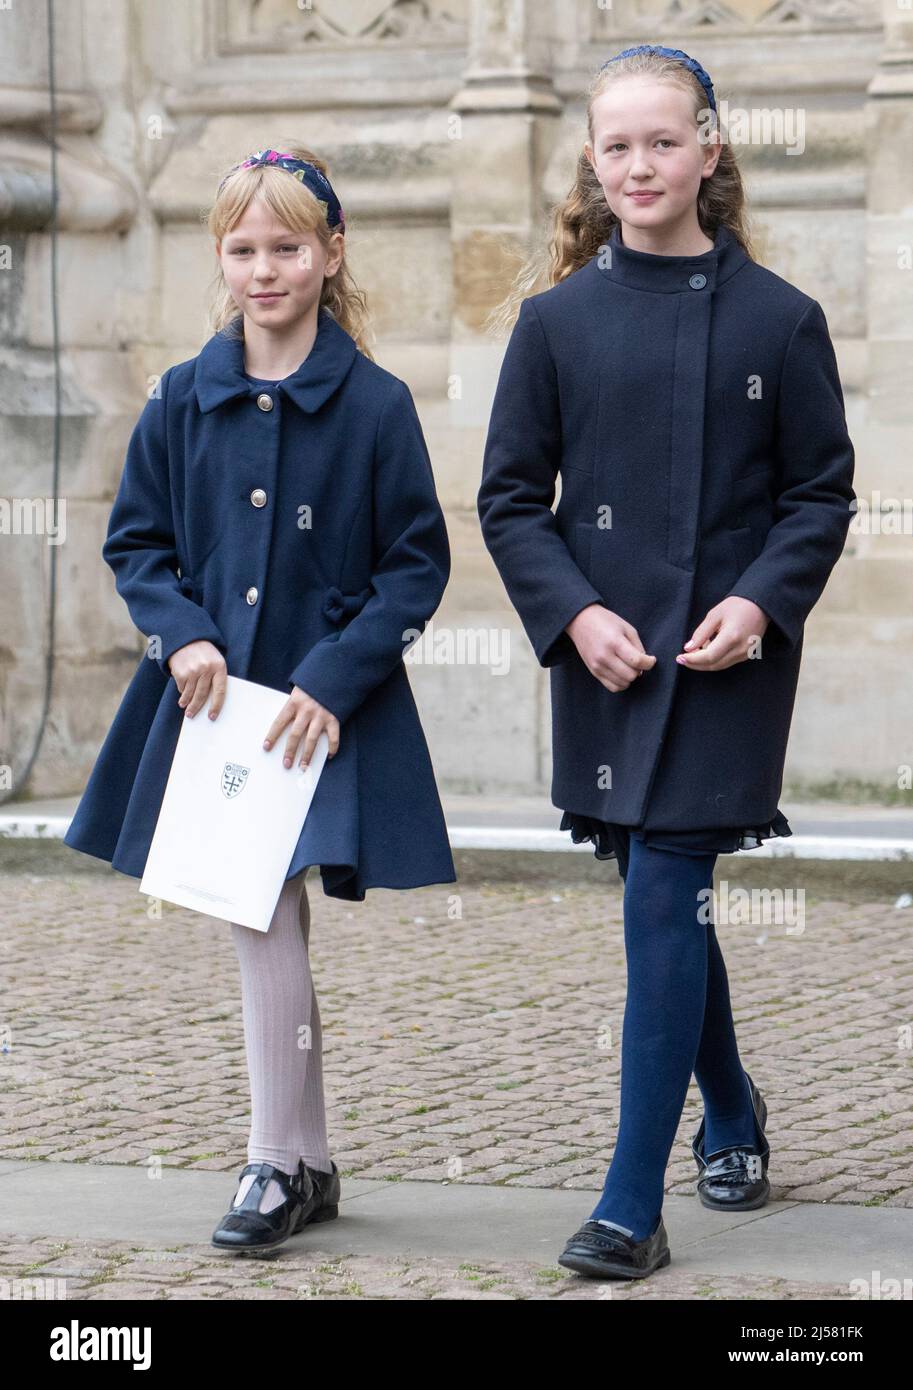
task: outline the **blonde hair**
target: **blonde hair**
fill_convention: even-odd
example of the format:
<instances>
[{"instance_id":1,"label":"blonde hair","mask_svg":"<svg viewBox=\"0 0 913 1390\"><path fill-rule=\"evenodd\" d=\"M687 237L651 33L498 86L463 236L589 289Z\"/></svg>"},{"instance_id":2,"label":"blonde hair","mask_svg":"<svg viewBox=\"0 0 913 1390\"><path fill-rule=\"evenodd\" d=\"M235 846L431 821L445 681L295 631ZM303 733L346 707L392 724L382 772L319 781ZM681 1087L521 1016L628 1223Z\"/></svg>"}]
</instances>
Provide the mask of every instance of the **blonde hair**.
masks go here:
<instances>
[{"instance_id":1,"label":"blonde hair","mask_svg":"<svg viewBox=\"0 0 913 1390\"><path fill-rule=\"evenodd\" d=\"M540 288L552 287L593 259L608 240L619 220L609 207L593 166L582 149L578 157L575 181L566 199L550 208L547 246L539 246L520 265L507 295L486 319L486 328L493 333L504 333L514 325L522 300ZM702 180L697 198L697 218L702 231L712 238L719 226L725 226L749 257L754 258L741 175L731 143L723 137L719 159L712 175ZM697 77L676 59L646 51L617 60L596 73L587 92L587 125L590 145L594 146L593 102L614 82L633 74L647 74L682 87L693 96L695 121L701 113L709 112L707 93ZM711 130L721 130L717 114L713 111Z\"/></svg>"},{"instance_id":2,"label":"blonde hair","mask_svg":"<svg viewBox=\"0 0 913 1390\"><path fill-rule=\"evenodd\" d=\"M315 232L324 250L328 250L335 229L329 226L323 209L310 189L283 169L259 165L246 168L232 167L209 212L204 214L208 232L219 241L232 230L255 198L261 198L277 219L293 233ZM342 260L335 274L324 278L319 302L354 340L361 353L374 360L368 344L369 316L364 292L358 287L346 263L346 254L344 249ZM212 332L225 331L230 337L243 336L243 316L227 285L222 268L217 265L209 316ZM312 164L328 177L327 165L309 149L294 142L283 141L277 148Z\"/></svg>"}]
</instances>

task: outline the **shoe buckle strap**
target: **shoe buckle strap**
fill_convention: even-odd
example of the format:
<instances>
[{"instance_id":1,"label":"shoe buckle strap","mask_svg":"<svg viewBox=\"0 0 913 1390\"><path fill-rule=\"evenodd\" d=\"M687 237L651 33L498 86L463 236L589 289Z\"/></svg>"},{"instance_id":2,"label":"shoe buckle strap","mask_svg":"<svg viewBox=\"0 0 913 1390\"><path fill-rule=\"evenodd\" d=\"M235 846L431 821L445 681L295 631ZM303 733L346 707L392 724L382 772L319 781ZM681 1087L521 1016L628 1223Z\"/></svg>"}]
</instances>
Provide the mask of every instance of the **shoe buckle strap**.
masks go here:
<instances>
[{"instance_id":1,"label":"shoe buckle strap","mask_svg":"<svg viewBox=\"0 0 913 1390\"><path fill-rule=\"evenodd\" d=\"M284 1200L288 1201L288 1194L295 1196L300 1200L300 1196L292 1186L286 1174L269 1163L248 1164L241 1173L242 1180L247 1174L254 1174L253 1179L241 1203L231 1209L236 1212L252 1211L262 1216L270 1214L260 1212L260 1204L269 1181L276 1180L281 1190L285 1193Z\"/></svg>"}]
</instances>

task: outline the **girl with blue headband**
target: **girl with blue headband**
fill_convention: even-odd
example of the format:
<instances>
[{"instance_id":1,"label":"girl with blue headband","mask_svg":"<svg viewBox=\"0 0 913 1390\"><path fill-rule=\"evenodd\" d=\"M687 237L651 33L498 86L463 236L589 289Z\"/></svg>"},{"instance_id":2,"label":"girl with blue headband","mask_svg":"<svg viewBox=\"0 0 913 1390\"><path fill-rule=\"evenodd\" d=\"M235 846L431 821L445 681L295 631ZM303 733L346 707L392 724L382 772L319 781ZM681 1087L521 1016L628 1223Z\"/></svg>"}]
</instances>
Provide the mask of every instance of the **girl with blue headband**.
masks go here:
<instances>
[{"instance_id":1,"label":"girl with blue headband","mask_svg":"<svg viewBox=\"0 0 913 1390\"><path fill-rule=\"evenodd\" d=\"M617 858L622 877L627 989L622 1035L620 1116L615 1148L598 1202L560 1256L560 1264L590 1277L642 1278L670 1262L662 1211L665 1171L693 1071L705 1106L692 1144L702 1205L725 1213L757 1209L769 1198L766 1101L739 1058L725 966L710 909L717 856L793 833L778 805L806 620L841 554L850 522L854 460L835 355L820 303L753 260L737 163L719 128L713 84L701 65L680 50L640 44L607 60L593 80L575 186L554 212L549 248L526 261L492 323L512 326L492 408L478 506L484 539L541 664L550 670L553 762L552 799L575 843L591 840L599 859ZM573 1020L583 1039L603 1028L599 1018Z\"/></svg>"},{"instance_id":2,"label":"girl with blue headband","mask_svg":"<svg viewBox=\"0 0 913 1390\"><path fill-rule=\"evenodd\" d=\"M257 151L225 174L208 219L218 274L210 337L196 357L167 368L156 384L130 440L103 552L135 624L149 641L64 840L72 847L109 860L118 870L141 878L183 719L220 716L230 674L272 688L288 697L271 726L260 731L265 751L293 775L309 763L320 737L327 738L328 755L266 932L230 922L239 965L252 1112L247 1157L233 1202L212 1235L217 1248L237 1253L274 1247L306 1225L337 1217L341 1182L328 1145L323 1087L321 1022L310 967L307 868L319 865L325 895L360 902L371 887L403 889L456 878L435 776L402 656L440 603L449 574L450 546L419 418L408 385L374 361L366 344L366 302L346 267L347 222L323 164L309 149L287 146Z\"/></svg>"}]
</instances>

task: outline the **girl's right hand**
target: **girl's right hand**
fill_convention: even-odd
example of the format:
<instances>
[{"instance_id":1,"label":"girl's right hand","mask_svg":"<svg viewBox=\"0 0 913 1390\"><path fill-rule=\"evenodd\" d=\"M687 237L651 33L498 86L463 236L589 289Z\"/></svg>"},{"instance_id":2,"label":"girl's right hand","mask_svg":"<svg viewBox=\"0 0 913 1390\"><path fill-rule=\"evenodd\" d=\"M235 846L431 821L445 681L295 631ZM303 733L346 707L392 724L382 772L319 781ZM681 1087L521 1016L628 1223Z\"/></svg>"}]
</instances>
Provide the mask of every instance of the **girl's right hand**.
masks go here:
<instances>
[{"instance_id":1,"label":"girl's right hand","mask_svg":"<svg viewBox=\"0 0 913 1390\"><path fill-rule=\"evenodd\" d=\"M185 717L191 717L205 706L211 688L213 697L209 717L214 720L222 708L227 688L227 668L225 659L217 647L207 640L197 640L178 648L167 661L180 692L179 706L185 708Z\"/></svg>"},{"instance_id":2,"label":"girl's right hand","mask_svg":"<svg viewBox=\"0 0 913 1390\"><path fill-rule=\"evenodd\" d=\"M627 689L636 678L655 665L656 656L646 654L636 629L617 614L600 604L593 603L580 611L565 628L590 672L610 691L617 692Z\"/></svg>"}]
</instances>

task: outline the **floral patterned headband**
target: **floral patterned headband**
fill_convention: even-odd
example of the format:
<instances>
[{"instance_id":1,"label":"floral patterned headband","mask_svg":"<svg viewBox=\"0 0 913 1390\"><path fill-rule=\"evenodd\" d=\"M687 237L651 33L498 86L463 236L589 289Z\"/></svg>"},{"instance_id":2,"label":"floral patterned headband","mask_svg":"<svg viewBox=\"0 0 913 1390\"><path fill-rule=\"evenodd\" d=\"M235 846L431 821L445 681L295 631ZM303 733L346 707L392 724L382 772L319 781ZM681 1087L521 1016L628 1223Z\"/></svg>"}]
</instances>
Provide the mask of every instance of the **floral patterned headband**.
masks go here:
<instances>
[{"instance_id":1,"label":"floral patterned headband","mask_svg":"<svg viewBox=\"0 0 913 1390\"><path fill-rule=\"evenodd\" d=\"M219 193L232 173L239 169L265 165L285 169L307 187L314 195L324 210L329 226L345 234L344 214L338 199L328 179L314 164L299 159L290 154L266 148L255 153L229 171L219 184Z\"/></svg>"},{"instance_id":2,"label":"floral patterned headband","mask_svg":"<svg viewBox=\"0 0 913 1390\"><path fill-rule=\"evenodd\" d=\"M711 108L716 112L717 108L713 85L710 77L701 64L681 50L655 45L638 45L624 50L602 64L600 71L615 61L643 52L647 52L676 59L696 76L704 88Z\"/></svg>"}]
</instances>

